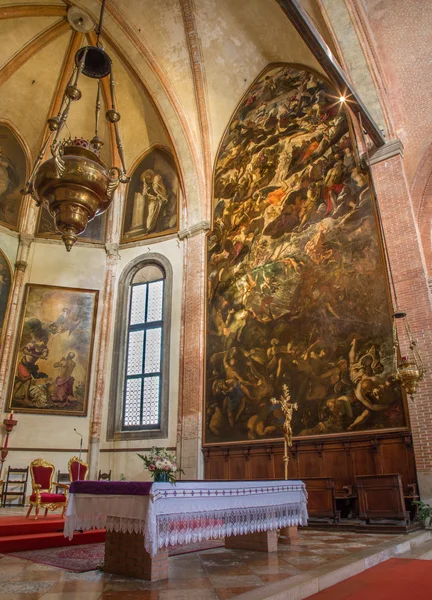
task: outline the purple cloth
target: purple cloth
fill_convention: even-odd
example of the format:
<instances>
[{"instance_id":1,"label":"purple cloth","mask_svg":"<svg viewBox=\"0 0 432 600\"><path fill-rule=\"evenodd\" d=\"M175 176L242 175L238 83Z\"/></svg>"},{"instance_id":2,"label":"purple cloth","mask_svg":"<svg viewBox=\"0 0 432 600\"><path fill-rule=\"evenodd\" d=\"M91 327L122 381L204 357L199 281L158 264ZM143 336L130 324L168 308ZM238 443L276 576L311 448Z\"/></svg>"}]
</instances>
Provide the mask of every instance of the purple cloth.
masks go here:
<instances>
[{"instance_id":1,"label":"purple cloth","mask_svg":"<svg viewBox=\"0 0 432 600\"><path fill-rule=\"evenodd\" d=\"M118 481L109 482L105 481L80 481L82 480L71 483L69 493L99 495L140 495L142 496L149 495L151 488L153 482L140 482Z\"/></svg>"}]
</instances>

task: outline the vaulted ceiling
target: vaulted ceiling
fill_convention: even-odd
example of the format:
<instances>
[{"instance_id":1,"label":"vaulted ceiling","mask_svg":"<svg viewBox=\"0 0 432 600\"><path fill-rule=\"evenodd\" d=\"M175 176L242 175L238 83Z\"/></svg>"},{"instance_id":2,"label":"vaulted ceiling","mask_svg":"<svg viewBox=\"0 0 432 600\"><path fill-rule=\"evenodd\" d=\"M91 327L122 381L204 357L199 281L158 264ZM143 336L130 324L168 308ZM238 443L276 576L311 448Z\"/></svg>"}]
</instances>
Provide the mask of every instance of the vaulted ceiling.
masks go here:
<instances>
[{"instance_id":1,"label":"vaulted ceiling","mask_svg":"<svg viewBox=\"0 0 432 600\"><path fill-rule=\"evenodd\" d=\"M208 217L212 167L219 142L237 104L256 77L271 62L286 62L302 64L321 72L321 67L275 0L123 0L107 0L102 39L113 61L118 107L122 115L121 130L128 166L153 144L170 146L177 157L184 182L189 224ZM63 2L59 0L21 2L0 0L0 117L10 121L22 135L34 160L39 150L47 117L57 111L61 93L68 79L74 55L79 46L94 42L94 31L86 35L73 29L67 19L68 7L75 6L85 11L97 23L101 3L96 0ZM71 136L93 136L95 82L82 77L80 84L83 96L79 103L73 104L68 122ZM303 5L330 46L331 40L315 0L303 0ZM100 131L106 142L105 159L109 153L109 134L105 122Z\"/></svg>"}]
</instances>

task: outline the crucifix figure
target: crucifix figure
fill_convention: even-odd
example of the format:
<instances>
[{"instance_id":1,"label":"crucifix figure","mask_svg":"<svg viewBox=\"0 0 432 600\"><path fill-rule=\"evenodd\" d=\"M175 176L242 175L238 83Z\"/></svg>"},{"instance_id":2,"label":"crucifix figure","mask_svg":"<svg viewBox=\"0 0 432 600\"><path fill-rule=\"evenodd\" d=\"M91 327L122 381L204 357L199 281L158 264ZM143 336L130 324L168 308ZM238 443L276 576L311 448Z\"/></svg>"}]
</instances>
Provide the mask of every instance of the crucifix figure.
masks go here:
<instances>
[{"instance_id":1,"label":"crucifix figure","mask_svg":"<svg viewBox=\"0 0 432 600\"><path fill-rule=\"evenodd\" d=\"M276 398L271 398L270 401L273 405L279 404L283 413L284 417L283 429L284 433L284 455L283 460L285 468L285 479L288 480L288 463L289 459L288 452L288 448L292 446L292 438L293 436L291 423L293 418L293 411L298 409L298 404L290 402L291 398L288 386L285 383L282 388L283 393L278 401Z\"/></svg>"}]
</instances>

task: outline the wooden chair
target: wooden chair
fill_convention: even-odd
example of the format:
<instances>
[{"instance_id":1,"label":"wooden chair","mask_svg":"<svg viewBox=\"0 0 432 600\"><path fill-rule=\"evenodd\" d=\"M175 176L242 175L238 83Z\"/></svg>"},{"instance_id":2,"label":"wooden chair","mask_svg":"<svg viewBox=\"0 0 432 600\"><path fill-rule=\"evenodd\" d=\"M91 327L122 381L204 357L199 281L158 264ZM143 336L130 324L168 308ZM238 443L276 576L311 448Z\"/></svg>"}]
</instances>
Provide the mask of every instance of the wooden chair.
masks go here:
<instances>
[{"instance_id":1,"label":"wooden chair","mask_svg":"<svg viewBox=\"0 0 432 600\"><path fill-rule=\"evenodd\" d=\"M100 469L99 471L98 477L98 481L102 480L111 481L111 471L110 469L109 473L102 473Z\"/></svg>"},{"instance_id":2,"label":"wooden chair","mask_svg":"<svg viewBox=\"0 0 432 600\"><path fill-rule=\"evenodd\" d=\"M40 458L33 461L29 465L32 483L32 493L30 497L30 506L26 516L28 519L34 505L36 507L35 520L38 518L40 508L45 508L45 518L49 510L56 510L62 507L62 517L64 517L67 505L67 492L68 486L53 481L55 469L54 465ZM53 485L65 488L66 492L65 494L52 493Z\"/></svg>"},{"instance_id":3,"label":"wooden chair","mask_svg":"<svg viewBox=\"0 0 432 600\"><path fill-rule=\"evenodd\" d=\"M8 497L19 497L19 503L14 506L24 506L25 504L29 468L16 468L8 467L6 479L3 483L3 487L1 497L1 504L3 507L12 505L7 503Z\"/></svg>"},{"instance_id":4,"label":"wooden chair","mask_svg":"<svg viewBox=\"0 0 432 600\"><path fill-rule=\"evenodd\" d=\"M402 520L405 525L409 525L410 521L409 513L406 509L403 488L402 479L400 474L383 474L379 475L356 476L356 484L358 493L359 509L359 515L360 519L369 523L371 519Z\"/></svg>"}]
</instances>

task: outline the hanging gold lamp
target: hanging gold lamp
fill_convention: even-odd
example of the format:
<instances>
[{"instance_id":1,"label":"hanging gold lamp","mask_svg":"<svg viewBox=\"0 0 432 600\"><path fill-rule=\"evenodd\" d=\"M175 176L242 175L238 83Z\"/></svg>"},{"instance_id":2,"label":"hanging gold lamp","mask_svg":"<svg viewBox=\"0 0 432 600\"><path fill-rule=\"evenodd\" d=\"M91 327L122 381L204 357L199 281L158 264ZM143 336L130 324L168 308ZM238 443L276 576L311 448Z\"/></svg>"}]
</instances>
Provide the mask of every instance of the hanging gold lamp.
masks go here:
<instances>
[{"instance_id":1,"label":"hanging gold lamp","mask_svg":"<svg viewBox=\"0 0 432 600\"><path fill-rule=\"evenodd\" d=\"M120 115L116 107L114 91L115 84L112 69L112 61L101 45L100 40L105 4L103 0L98 28L96 45L80 48L76 53L73 71L64 92L62 102L57 116L49 118L47 122L49 130L28 181L22 193L31 194L38 206L43 205L53 217L57 228L61 232L64 243L68 252L77 240L77 236L84 231L89 221L106 211L112 203L114 192L120 183L127 183L130 179L126 173L124 154L118 126ZM81 75L98 80L97 87L95 113L95 136L90 140L79 138L60 139L60 135L67 121L72 103L79 101L82 95L77 83ZM111 108L106 112L106 118L114 127L117 148L121 163L121 168L114 166L108 168L100 158L100 151L104 143L99 136L99 120L101 105L101 80L108 75L110 79ZM71 6L70 11L74 11L72 22L82 27L88 17L85 12L81 17L75 13L79 10ZM49 147L52 157L43 161Z\"/></svg>"}]
</instances>

